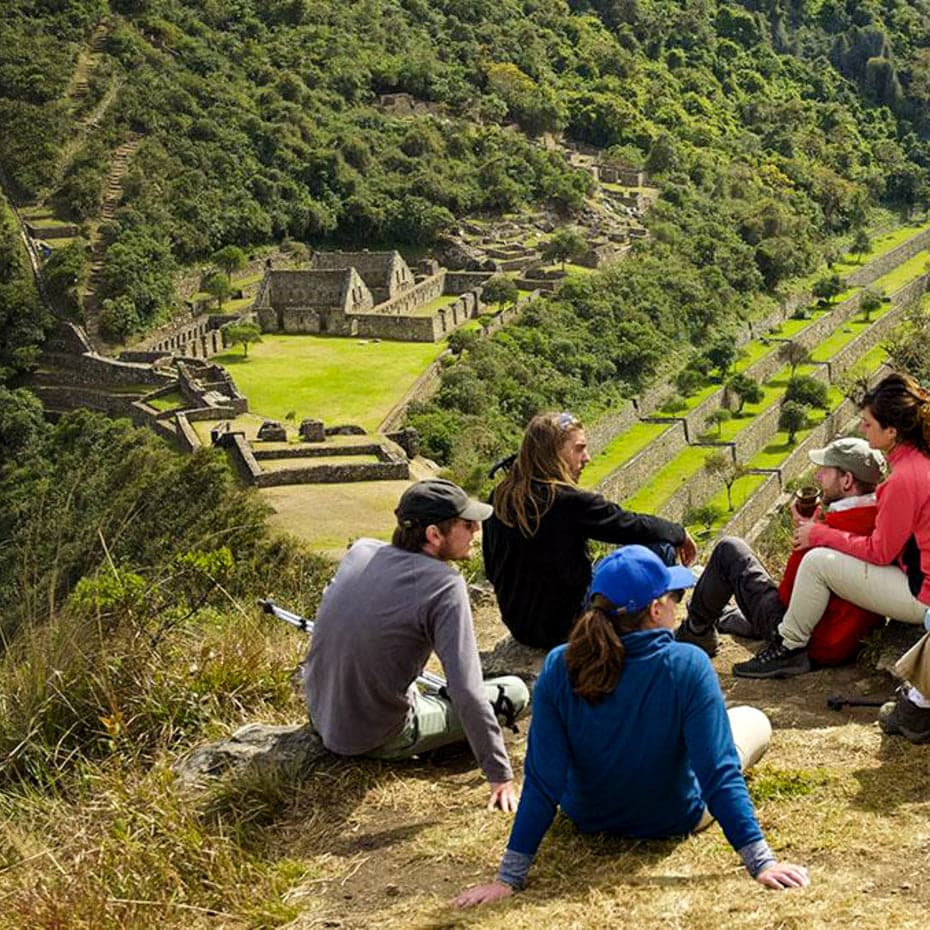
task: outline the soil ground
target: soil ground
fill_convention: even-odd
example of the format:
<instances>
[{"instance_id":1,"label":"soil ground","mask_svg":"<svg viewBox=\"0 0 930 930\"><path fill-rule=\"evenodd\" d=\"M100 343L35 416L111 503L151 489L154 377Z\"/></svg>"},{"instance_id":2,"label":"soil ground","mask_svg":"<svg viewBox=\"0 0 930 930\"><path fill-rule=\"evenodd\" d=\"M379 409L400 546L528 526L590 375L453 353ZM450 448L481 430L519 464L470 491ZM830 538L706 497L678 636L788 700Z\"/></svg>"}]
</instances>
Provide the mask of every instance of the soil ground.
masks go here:
<instances>
[{"instance_id":1,"label":"soil ground","mask_svg":"<svg viewBox=\"0 0 930 930\"><path fill-rule=\"evenodd\" d=\"M770 750L748 779L765 834L780 858L808 865L812 884L807 890L774 893L750 880L716 824L702 835L677 841L638 842L580 835L560 817L544 842L526 891L507 901L463 913L448 904L461 888L492 878L513 818L484 810L488 788L466 749L400 765L339 761L312 776L304 809L308 820L281 824L280 852L312 863L312 878L295 892L291 901L304 909L291 928L508 928L576 928L602 926L690 928L926 928L930 886L921 876L930 860L930 749L881 734L873 707L831 711L825 701L832 694L882 699L892 691L891 678L858 665L822 671L788 681L759 682L731 677L730 666L752 654L756 644L725 638L715 662L728 703L757 705L770 715L775 730ZM505 633L494 606L475 612L480 648L487 650ZM507 738L516 771L522 772L525 728Z\"/></svg>"}]
</instances>

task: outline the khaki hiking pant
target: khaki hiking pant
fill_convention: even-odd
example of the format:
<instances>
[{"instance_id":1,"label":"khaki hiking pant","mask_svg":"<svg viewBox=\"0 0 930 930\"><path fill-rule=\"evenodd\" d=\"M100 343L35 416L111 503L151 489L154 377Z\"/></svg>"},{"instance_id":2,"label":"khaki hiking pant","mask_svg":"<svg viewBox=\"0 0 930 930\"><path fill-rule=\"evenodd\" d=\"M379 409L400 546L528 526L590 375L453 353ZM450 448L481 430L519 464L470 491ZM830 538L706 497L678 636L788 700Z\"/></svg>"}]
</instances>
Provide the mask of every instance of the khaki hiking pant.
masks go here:
<instances>
[{"instance_id":1,"label":"khaki hiking pant","mask_svg":"<svg viewBox=\"0 0 930 930\"><path fill-rule=\"evenodd\" d=\"M417 692L414 698L414 706L402 731L379 747L364 754L368 757L385 760L400 760L467 739L464 729L452 702L445 696L432 692L425 693ZM483 684L488 701L493 705L500 695L500 687L512 704L515 717L519 717L530 701L529 689L522 680L514 676L502 676L485 680ZM500 713L497 720L503 725L507 722Z\"/></svg>"},{"instance_id":2,"label":"khaki hiking pant","mask_svg":"<svg viewBox=\"0 0 930 930\"><path fill-rule=\"evenodd\" d=\"M927 607L911 593L906 574L897 565L881 566L872 564L829 548L817 547L806 553L800 564L788 609L778 629L785 645L792 649L806 646L813 630L822 617L832 593L864 609L910 624L922 624Z\"/></svg>"}]
</instances>

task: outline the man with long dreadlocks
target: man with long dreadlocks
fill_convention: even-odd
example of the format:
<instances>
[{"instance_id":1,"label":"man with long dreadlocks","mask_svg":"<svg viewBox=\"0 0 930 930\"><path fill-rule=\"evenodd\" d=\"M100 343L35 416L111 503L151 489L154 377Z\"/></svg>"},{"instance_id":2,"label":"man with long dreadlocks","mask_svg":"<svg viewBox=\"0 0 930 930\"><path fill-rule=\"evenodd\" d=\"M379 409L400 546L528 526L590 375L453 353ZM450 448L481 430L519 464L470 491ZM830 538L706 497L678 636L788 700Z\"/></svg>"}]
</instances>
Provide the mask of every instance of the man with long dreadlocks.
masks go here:
<instances>
[{"instance_id":1,"label":"man with long dreadlocks","mask_svg":"<svg viewBox=\"0 0 930 930\"><path fill-rule=\"evenodd\" d=\"M490 499L495 510L483 527L483 551L486 573L495 590L503 621L517 642L527 646L549 649L566 641L574 618L579 614L591 577L591 560L588 550L588 539L623 545L635 543L652 547L671 565L676 555L684 565L691 565L697 551L693 540L683 526L663 518L626 511L600 494L578 488L577 481L590 458L582 422L568 413L542 413L530 420L519 450Z\"/></svg>"}]
</instances>

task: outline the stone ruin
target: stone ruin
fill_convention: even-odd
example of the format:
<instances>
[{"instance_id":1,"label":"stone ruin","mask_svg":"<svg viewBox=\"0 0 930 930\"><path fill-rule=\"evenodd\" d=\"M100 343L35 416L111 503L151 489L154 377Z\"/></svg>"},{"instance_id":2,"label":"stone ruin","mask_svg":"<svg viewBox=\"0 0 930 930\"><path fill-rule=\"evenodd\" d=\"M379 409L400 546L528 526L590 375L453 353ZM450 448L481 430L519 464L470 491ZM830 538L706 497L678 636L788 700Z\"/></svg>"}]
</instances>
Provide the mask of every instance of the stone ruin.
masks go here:
<instances>
[{"instance_id":1,"label":"stone ruin","mask_svg":"<svg viewBox=\"0 0 930 930\"><path fill-rule=\"evenodd\" d=\"M471 277L451 274L431 260L420 262L415 274L397 250L386 252L318 252L313 255L308 270L267 269L253 308L263 331L363 337L422 342L437 341L477 314L480 308L480 284L490 276L490 272ZM431 311L424 310L430 303L443 296L449 296L450 302Z\"/></svg>"}]
</instances>

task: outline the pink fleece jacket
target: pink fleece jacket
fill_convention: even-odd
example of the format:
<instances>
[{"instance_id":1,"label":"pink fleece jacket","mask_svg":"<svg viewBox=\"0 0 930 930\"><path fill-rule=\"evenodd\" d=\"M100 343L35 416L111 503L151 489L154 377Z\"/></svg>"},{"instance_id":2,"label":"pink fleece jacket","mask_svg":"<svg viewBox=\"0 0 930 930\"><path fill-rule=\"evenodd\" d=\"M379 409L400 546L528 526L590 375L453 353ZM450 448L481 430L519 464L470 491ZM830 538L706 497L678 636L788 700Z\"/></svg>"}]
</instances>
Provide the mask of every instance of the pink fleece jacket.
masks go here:
<instances>
[{"instance_id":1,"label":"pink fleece jacket","mask_svg":"<svg viewBox=\"0 0 930 930\"><path fill-rule=\"evenodd\" d=\"M930 604L930 458L907 442L896 447L887 457L891 471L888 478L877 487L877 516L874 530L869 536L861 536L819 524L813 525L809 539L810 547L823 546L835 549L872 564L881 565L898 564L902 566L901 554L909 538L915 536L920 555L920 567L923 574L923 584L916 598L923 603Z\"/></svg>"}]
</instances>

